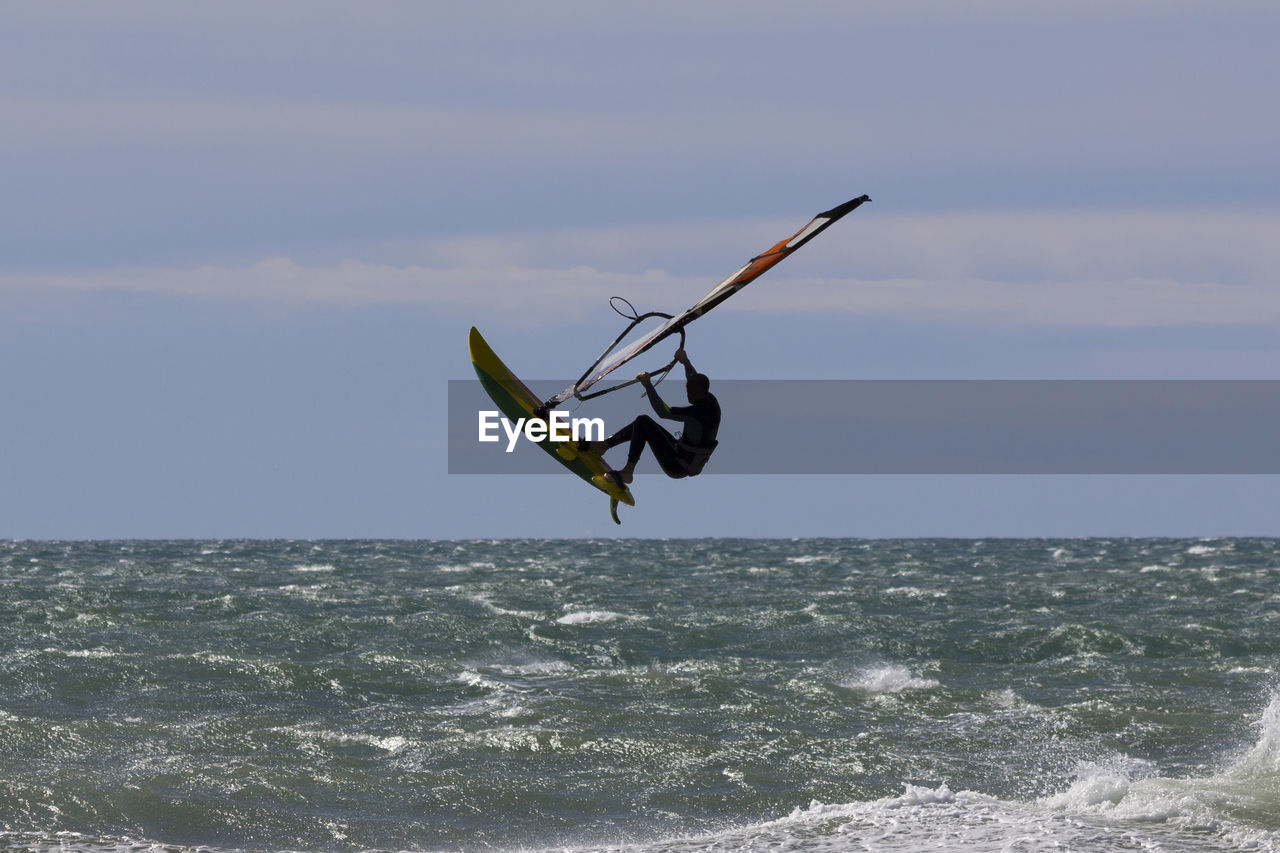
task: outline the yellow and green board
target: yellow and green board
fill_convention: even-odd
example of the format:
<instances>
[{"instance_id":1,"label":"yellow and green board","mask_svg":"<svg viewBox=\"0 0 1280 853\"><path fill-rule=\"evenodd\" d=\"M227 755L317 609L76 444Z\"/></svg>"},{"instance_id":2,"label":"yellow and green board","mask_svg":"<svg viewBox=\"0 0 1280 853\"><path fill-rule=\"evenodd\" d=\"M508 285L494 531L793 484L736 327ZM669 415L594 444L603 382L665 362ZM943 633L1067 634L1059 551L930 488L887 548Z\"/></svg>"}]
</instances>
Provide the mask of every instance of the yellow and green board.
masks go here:
<instances>
[{"instance_id":1,"label":"yellow and green board","mask_svg":"<svg viewBox=\"0 0 1280 853\"><path fill-rule=\"evenodd\" d=\"M500 411L512 422L537 417L535 413L542 405L542 401L501 361L476 328L472 326L469 336L469 350L474 369L483 387ZM615 522L620 523L617 513L618 502L634 506L634 499L627 487L614 483L602 476L610 470L600 454L589 451L578 451L572 441L552 441L549 436L536 444L572 472L610 497L610 511Z\"/></svg>"}]
</instances>

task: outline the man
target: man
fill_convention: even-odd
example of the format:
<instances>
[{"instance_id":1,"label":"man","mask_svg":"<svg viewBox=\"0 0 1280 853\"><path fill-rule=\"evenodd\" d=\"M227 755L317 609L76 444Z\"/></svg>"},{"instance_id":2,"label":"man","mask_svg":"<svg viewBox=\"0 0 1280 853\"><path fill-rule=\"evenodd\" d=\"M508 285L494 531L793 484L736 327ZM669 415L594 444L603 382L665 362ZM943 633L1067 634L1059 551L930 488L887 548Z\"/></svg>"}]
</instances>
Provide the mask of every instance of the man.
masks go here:
<instances>
[{"instance_id":1,"label":"man","mask_svg":"<svg viewBox=\"0 0 1280 853\"><path fill-rule=\"evenodd\" d=\"M710 380L706 376L695 371L683 348L676 350L675 357L685 368L688 406L670 407L660 398L647 372L636 376L644 387L654 412L661 418L683 422L683 429L679 439L647 415L640 415L631 423L602 442L582 442L583 446L601 453L613 447L629 442L627 463L621 470L608 472L605 476L622 485L632 483L635 467L647 443L664 472L672 479L698 475L717 444L716 436L721 416L719 403L709 390Z\"/></svg>"}]
</instances>

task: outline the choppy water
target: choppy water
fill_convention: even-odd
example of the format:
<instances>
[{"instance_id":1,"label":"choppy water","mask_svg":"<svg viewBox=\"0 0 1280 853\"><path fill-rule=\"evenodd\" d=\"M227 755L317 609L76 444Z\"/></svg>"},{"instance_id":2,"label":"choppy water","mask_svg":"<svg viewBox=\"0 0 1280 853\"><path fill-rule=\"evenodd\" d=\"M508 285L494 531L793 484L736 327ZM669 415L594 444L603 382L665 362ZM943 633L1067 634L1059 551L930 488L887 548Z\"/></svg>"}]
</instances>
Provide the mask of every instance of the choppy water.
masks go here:
<instances>
[{"instance_id":1,"label":"choppy water","mask_svg":"<svg viewBox=\"0 0 1280 853\"><path fill-rule=\"evenodd\" d=\"M0 847L36 850L443 850L575 848L650 851L753 850L1280 850L1280 541L1238 540L257 542L0 542Z\"/></svg>"}]
</instances>

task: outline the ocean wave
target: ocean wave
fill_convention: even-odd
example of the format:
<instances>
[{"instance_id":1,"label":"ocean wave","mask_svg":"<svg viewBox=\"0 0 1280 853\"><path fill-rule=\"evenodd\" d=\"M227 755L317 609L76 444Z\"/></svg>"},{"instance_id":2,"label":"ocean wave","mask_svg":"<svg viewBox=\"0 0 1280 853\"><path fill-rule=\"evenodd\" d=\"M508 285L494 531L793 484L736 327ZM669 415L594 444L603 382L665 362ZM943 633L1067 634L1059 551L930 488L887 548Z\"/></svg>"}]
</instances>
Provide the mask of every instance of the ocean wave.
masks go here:
<instances>
[{"instance_id":1,"label":"ocean wave","mask_svg":"<svg viewBox=\"0 0 1280 853\"><path fill-rule=\"evenodd\" d=\"M1163 821L1189 830L1210 831L1229 842L1267 850L1280 849L1280 695L1273 695L1260 719L1258 740L1245 754L1229 762L1222 771L1201 777L1177 778L1157 776L1153 764L1121 756L1111 762L1084 765L1068 789L1039 801L1048 808L1127 821Z\"/></svg>"}]
</instances>

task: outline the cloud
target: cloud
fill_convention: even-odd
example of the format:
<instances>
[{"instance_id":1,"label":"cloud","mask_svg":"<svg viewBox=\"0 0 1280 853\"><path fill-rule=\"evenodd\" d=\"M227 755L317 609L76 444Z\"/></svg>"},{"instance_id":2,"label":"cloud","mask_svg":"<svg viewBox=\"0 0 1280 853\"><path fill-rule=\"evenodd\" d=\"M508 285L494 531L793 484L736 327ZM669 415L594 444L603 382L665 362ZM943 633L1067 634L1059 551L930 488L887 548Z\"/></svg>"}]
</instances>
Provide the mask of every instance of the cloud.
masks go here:
<instances>
[{"instance_id":1,"label":"cloud","mask_svg":"<svg viewBox=\"0 0 1280 853\"><path fill-rule=\"evenodd\" d=\"M865 280L975 278L1029 283L1096 279L1161 278L1228 283L1264 283L1280 263L1280 244L1274 238L1280 227L1280 213L1251 210L1032 210L905 214L885 213L881 202L874 201L828 231L769 275L840 277L854 273ZM571 228L426 239L393 250L415 253L434 266L488 265L495 262L525 266L583 264L599 268L638 271L654 266L712 276L729 273L747 259L803 225L808 214L782 218ZM827 198L823 202L833 204L844 198Z\"/></svg>"},{"instance_id":2,"label":"cloud","mask_svg":"<svg viewBox=\"0 0 1280 853\"><path fill-rule=\"evenodd\" d=\"M107 292L156 295L171 298L262 304L351 306L418 305L444 312L474 313L477 307L508 323L537 323L578 319L616 293L645 292L664 295L664 305L683 289L673 277L657 271L642 274L610 273L583 266L566 269L543 269L506 265L441 268L412 265L397 266L348 260L329 266L306 266L286 257L274 257L245 266L205 266L194 268L139 268L63 274L13 274L0 277L0 299L6 292L29 296L33 291L64 295L69 292Z\"/></svg>"},{"instance_id":3,"label":"cloud","mask_svg":"<svg viewBox=\"0 0 1280 853\"><path fill-rule=\"evenodd\" d=\"M1280 321L1280 289L1273 285L1273 271L1280 267L1280 214L1261 212L1018 212L879 217L860 211L730 301L721 309L770 313L841 313L957 324L1102 327L1213 324L1274 324ZM82 273L16 273L0 276L0 291L115 291L207 300L336 305L416 305L513 324L568 323L596 313L611 295L625 295L641 310L681 311L744 261L803 223L753 222L563 229L541 233L481 235L410 242L386 250L413 259L393 264L352 259L326 265L277 256L248 264L114 269ZM702 273L718 265L716 276Z\"/></svg>"},{"instance_id":4,"label":"cloud","mask_svg":"<svg viewBox=\"0 0 1280 853\"><path fill-rule=\"evenodd\" d=\"M771 4L718 2L637 7L582 3L449 5L381 2L356 10L339 3L208 4L112 3L108 12L55 2L17 6L0 37L0 108L7 120L0 142L0 259L29 269L126 263L204 263L211 258L301 256L342 240L431 232L459 233L520 223L638 222L761 210L860 193L916 210L1051 205L1273 201L1280 122L1269 104L1277 68L1270 38L1280 14L1270 2L1165 2L1034 4L1012 2L804 2L780 12Z\"/></svg>"}]
</instances>

